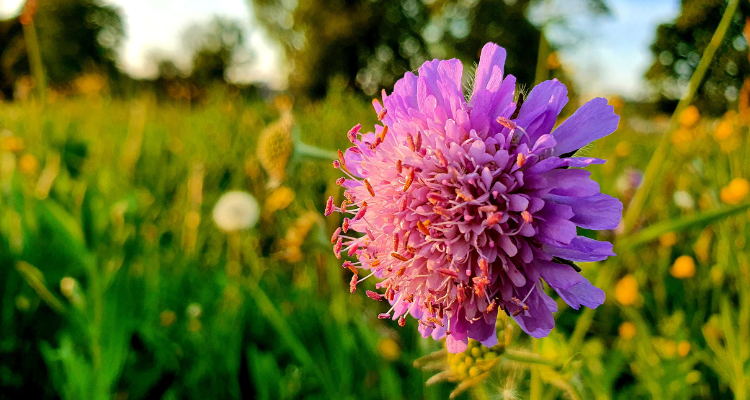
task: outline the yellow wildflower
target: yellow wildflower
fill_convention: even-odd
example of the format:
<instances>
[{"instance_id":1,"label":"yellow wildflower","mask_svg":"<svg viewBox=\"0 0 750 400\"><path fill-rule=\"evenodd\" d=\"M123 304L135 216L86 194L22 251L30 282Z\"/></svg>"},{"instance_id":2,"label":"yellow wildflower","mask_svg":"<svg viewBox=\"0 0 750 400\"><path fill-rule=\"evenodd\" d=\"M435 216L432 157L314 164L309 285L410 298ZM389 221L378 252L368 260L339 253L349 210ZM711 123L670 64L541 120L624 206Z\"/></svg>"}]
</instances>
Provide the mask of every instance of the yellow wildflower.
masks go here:
<instances>
[{"instance_id":1,"label":"yellow wildflower","mask_svg":"<svg viewBox=\"0 0 750 400\"><path fill-rule=\"evenodd\" d=\"M31 154L28 153L21 156L18 162L19 171L25 175L31 175L35 174L38 170L39 165L37 159Z\"/></svg>"},{"instance_id":2,"label":"yellow wildflower","mask_svg":"<svg viewBox=\"0 0 750 400\"><path fill-rule=\"evenodd\" d=\"M621 158L624 158L630 155L632 151L632 147L629 141L621 141L619 142L618 142L615 148L615 155Z\"/></svg>"},{"instance_id":3,"label":"yellow wildflower","mask_svg":"<svg viewBox=\"0 0 750 400\"><path fill-rule=\"evenodd\" d=\"M399 346L395 340L391 338L379 338L377 345L377 350L384 360L389 361L395 361L399 359L401 355L401 351Z\"/></svg>"},{"instance_id":4,"label":"yellow wildflower","mask_svg":"<svg viewBox=\"0 0 750 400\"><path fill-rule=\"evenodd\" d=\"M266 199L264 206L264 210L267 214L271 214L279 210L285 209L287 207L294 201L295 197L295 192L290 188L286 186L280 186L273 191Z\"/></svg>"},{"instance_id":5,"label":"yellow wildflower","mask_svg":"<svg viewBox=\"0 0 750 400\"><path fill-rule=\"evenodd\" d=\"M695 264L692 256L684 255L677 258L674 263L670 270L670 274L674 277L680 279L692 278L695 274Z\"/></svg>"},{"instance_id":6,"label":"yellow wildflower","mask_svg":"<svg viewBox=\"0 0 750 400\"><path fill-rule=\"evenodd\" d=\"M688 355L691 348L691 346L689 342L685 340L682 341L678 343L677 350L678 354L682 357L684 357Z\"/></svg>"},{"instance_id":7,"label":"yellow wildflower","mask_svg":"<svg viewBox=\"0 0 750 400\"><path fill-rule=\"evenodd\" d=\"M674 246L677 242L678 238L676 233L674 232L668 232L659 237L659 242L661 246L666 248Z\"/></svg>"},{"instance_id":8,"label":"yellow wildflower","mask_svg":"<svg viewBox=\"0 0 750 400\"><path fill-rule=\"evenodd\" d=\"M630 340L636 336L637 332L636 326L633 322L627 321L621 324L618 329L618 333L621 339L626 340Z\"/></svg>"},{"instance_id":9,"label":"yellow wildflower","mask_svg":"<svg viewBox=\"0 0 750 400\"><path fill-rule=\"evenodd\" d=\"M686 109L682 111L679 117L679 122L681 126L688 128L693 127L698 122L700 118L700 114L698 109L695 105L690 105Z\"/></svg>"},{"instance_id":10,"label":"yellow wildflower","mask_svg":"<svg viewBox=\"0 0 750 400\"><path fill-rule=\"evenodd\" d=\"M626 306L630 305L634 305L637 301L639 297L638 288L638 283L636 279L632 274L628 274L621 279L615 286L615 297L621 304Z\"/></svg>"},{"instance_id":11,"label":"yellow wildflower","mask_svg":"<svg viewBox=\"0 0 750 400\"><path fill-rule=\"evenodd\" d=\"M747 196L750 191L750 182L743 178L735 178L726 186L721 189L720 197L723 202L732 205L740 204Z\"/></svg>"}]
</instances>

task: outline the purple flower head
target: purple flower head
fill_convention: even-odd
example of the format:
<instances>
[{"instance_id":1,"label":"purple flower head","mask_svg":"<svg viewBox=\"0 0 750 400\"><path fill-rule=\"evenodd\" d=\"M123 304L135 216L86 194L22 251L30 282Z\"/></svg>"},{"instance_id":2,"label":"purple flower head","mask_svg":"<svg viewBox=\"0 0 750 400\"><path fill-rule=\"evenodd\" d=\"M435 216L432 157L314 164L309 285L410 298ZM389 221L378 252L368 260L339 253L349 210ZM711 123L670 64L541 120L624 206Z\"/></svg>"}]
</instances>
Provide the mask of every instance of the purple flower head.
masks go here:
<instances>
[{"instance_id":1,"label":"purple flower head","mask_svg":"<svg viewBox=\"0 0 750 400\"><path fill-rule=\"evenodd\" d=\"M576 271L572 262L601 261L612 255L612 244L578 236L576 227L597 230L617 228L623 206L617 199L600 193L599 186L582 167L605 162L595 158L570 157L576 150L616 130L619 118L603 98L593 99L553 130L558 115L567 101L566 87L555 79L536 85L522 104L515 103L515 76L503 76L506 50L490 42L482 50L471 98L467 101L462 89L462 64L457 59L425 62L415 75L409 72L396 83L392 95L383 94L383 104L373 101L381 125L375 125L375 132L361 133L357 125L347 134L354 144L334 163L347 177L339 182L345 189L346 200L338 206L330 198L325 212L342 212L348 217L332 239L335 254L357 257L343 264L354 273L350 286L352 293L360 281L375 275L380 293L369 292L368 297L388 300L393 307L379 317L397 319L402 326L407 313L418 320L423 337L446 338L449 352L462 352L470 337L490 347L497 343L495 325L499 309L512 316L524 331L537 338L546 336L554 326L555 302L543 291L545 281L575 310L582 305L593 309L603 303L605 294Z\"/></svg>"}]
</instances>

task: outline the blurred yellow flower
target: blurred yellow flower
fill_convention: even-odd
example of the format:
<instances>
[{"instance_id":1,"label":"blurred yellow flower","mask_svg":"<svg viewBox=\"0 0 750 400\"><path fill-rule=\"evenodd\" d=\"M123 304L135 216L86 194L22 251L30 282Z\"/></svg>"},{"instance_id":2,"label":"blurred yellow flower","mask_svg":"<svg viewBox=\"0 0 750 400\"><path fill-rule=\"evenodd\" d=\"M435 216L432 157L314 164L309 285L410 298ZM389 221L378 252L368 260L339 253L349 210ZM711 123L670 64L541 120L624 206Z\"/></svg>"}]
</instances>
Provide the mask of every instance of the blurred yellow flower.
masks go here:
<instances>
[{"instance_id":1,"label":"blurred yellow flower","mask_svg":"<svg viewBox=\"0 0 750 400\"><path fill-rule=\"evenodd\" d=\"M622 97L616 95L612 95L608 100L608 104L612 105L616 114L620 115L625 106L625 102Z\"/></svg>"},{"instance_id":2,"label":"blurred yellow flower","mask_svg":"<svg viewBox=\"0 0 750 400\"><path fill-rule=\"evenodd\" d=\"M674 246L677 242L678 238L676 233L674 232L668 232L659 237L659 242L662 247L670 247Z\"/></svg>"},{"instance_id":3,"label":"blurred yellow flower","mask_svg":"<svg viewBox=\"0 0 750 400\"><path fill-rule=\"evenodd\" d=\"M3 136L0 140L0 150L8 152L13 152L17 153L25 149L26 145L23 139L15 136L10 136L10 132L6 130L7 131L2 132Z\"/></svg>"},{"instance_id":4,"label":"blurred yellow flower","mask_svg":"<svg viewBox=\"0 0 750 400\"><path fill-rule=\"evenodd\" d=\"M684 146L689 143L693 141L694 137L693 133L689 128L681 127L673 132L671 138L672 143L678 146Z\"/></svg>"},{"instance_id":5,"label":"blurred yellow flower","mask_svg":"<svg viewBox=\"0 0 750 400\"><path fill-rule=\"evenodd\" d=\"M395 361L399 359L401 355L401 351L399 346L395 340L391 338L379 338L377 345L377 349L379 353L383 359L390 362Z\"/></svg>"},{"instance_id":6,"label":"blurred yellow flower","mask_svg":"<svg viewBox=\"0 0 750 400\"><path fill-rule=\"evenodd\" d=\"M177 317L175 312L171 310L165 310L160 313L160 323L162 327L168 327L175 323Z\"/></svg>"},{"instance_id":7,"label":"blurred yellow flower","mask_svg":"<svg viewBox=\"0 0 750 400\"><path fill-rule=\"evenodd\" d=\"M624 158L630 155L632 151L632 147L629 141L621 141L619 142L618 142L615 148L615 154L617 157Z\"/></svg>"},{"instance_id":8,"label":"blurred yellow flower","mask_svg":"<svg viewBox=\"0 0 750 400\"><path fill-rule=\"evenodd\" d=\"M695 264L692 256L684 255L677 258L674 263L670 270L670 274L674 277L680 279L692 278L695 274Z\"/></svg>"},{"instance_id":9,"label":"blurred yellow flower","mask_svg":"<svg viewBox=\"0 0 750 400\"><path fill-rule=\"evenodd\" d=\"M560 68L562 65L559 59L558 54L557 52L553 52L551 53L550 53L547 59L547 68L550 70L554 70Z\"/></svg>"},{"instance_id":10,"label":"blurred yellow flower","mask_svg":"<svg viewBox=\"0 0 750 400\"><path fill-rule=\"evenodd\" d=\"M672 358L677 352L677 344L672 340L660 340L660 344L659 348L666 359L667 358Z\"/></svg>"},{"instance_id":11,"label":"blurred yellow flower","mask_svg":"<svg viewBox=\"0 0 750 400\"><path fill-rule=\"evenodd\" d=\"M637 329L634 323L629 321L625 321L620 325L618 329L618 333L621 339L626 340L630 340L635 337L637 333Z\"/></svg>"},{"instance_id":12,"label":"blurred yellow flower","mask_svg":"<svg viewBox=\"0 0 750 400\"><path fill-rule=\"evenodd\" d=\"M735 178L726 186L721 189L720 197L723 202L732 205L740 204L747 196L750 191L750 182L743 178Z\"/></svg>"},{"instance_id":13,"label":"blurred yellow flower","mask_svg":"<svg viewBox=\"0 0 750 400\"><path fill-rule=\"evenodd\" d=\"M686 107L686 109L682 111L679 117L679 122L681 126L688 128L692 127L699 121L700 117L700 113L697 107L693 105Z\"/></svg>"},{"instance_id":14,"label":"blurred yellow flower","mask_svg":"<svg viewBox=\"0 0 750 400\"><path fill-rule=\"evenodd\" d=\"M623 305L627 306L635 304L639 298L638 289L639 285L636 279L632 274L628 274L618 281L615 287L615 298Z\"/></svg>"},{"instance_id":15,"label":"blurred yellow flower","mask_svg":"<svg viewBox=\"0 0 750 400\"><path fill-rule=\"evenodd\" d=\"M18 167L20 172L25 175L33 175L37 173L39 165L37 159L31 154L28 153L21 156L18 162Z\"/></svg>"},{"instance_id":16,"label":"blurred yellow flower","mask_svg":"<svg viewBox=\"0 0 750 400\"><path fill-rule=\"evenodd\" d=\"M295 197L295 192L290 188L286 186L280 186L273 191L266 199L264 206L264 210L267 214L271 214L279 210L285 209L287 207L294 201Z\"/></svg>"},{"instance_id":17,"label":"blurred yellow flower","mask_svg":"<svg viewBox=\"0 0 750 400\"><path fill-rule=\"evenodd\" d=\"M677 347L677 351L680 356L684 357L688 355L691 348L691 346L689 342L685 340L681 341L680 341Z\"/></svg>"},{"instance_id":18,"label":"blurred yellow flower","mask_svg":"<svg viewBox=\"0 0 750 400\"><path fill-rule=\"evenodd\" d=\"M728 120L724 119L719 123L713 133L714 140L720 141L728 139L734 131L734 126L732 122Z\"/></svg>"}]
</instances>

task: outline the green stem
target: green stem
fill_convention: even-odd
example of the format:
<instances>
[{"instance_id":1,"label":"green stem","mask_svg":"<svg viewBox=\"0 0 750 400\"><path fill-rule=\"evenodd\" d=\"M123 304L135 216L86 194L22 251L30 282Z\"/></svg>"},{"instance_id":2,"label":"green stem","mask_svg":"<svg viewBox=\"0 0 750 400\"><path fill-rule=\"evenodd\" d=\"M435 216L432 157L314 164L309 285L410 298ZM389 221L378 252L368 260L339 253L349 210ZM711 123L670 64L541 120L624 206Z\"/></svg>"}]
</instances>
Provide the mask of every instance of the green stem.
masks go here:
<instances>
[{"instance_id":1,"label":"green stem","mask_svg":"<svg viewBox=\"0 0 750 400\"><path fill-rule=\"evenodd\" d=\"M642 211L649 194L668 156L670 148L669 144L672 133L677 129L679 122L679 117L683 110L690 105L701 82L716 53L724 38L738 5L738 0L730 0L721 20L694 73L691 78L687 89L678 104L669 122L667 130L661 138L655 151L645 171L642 185L637 190L623 219L623 235L627 235L633 228Z\"/></svg>"},{"instance_id":2,"label":"green stem","mask_svg":"<svg viewBox=\"0 0 750 400\"><path fill-rule=\"evenodd\" d=\"M329 161L337 159L337 153L333 151L321 149L316 147L299 141L295 143L294 148L296 153L303 156L308 156L308 157L321 159Z\"/></svg>"},{"instance_id":3,"label":"green stem","mask_svg":"<svg viewBox=\"0 0 750 400\"><path fill-rule=\"evenodd\" d=\"M549 72L547 68L547 59L550 53L550 47L544 33L544 26L540 31L540 36L538 53L538 57L536 66L535 77L535 85L538 84L547 79Z\"/></svg>"},{"instance_id":4,"label":"green stem","mask_svg":"<svg viewBox=\"0 0 750 400\"><path fill-rule=\"evenodd\" d=\"M24 37L27 49L30 65L38 93L38 100L44 105L46 88L46 83L39 45L33 20L30 20L27 24L23 24Z\"/></svg>"}]
</instances>

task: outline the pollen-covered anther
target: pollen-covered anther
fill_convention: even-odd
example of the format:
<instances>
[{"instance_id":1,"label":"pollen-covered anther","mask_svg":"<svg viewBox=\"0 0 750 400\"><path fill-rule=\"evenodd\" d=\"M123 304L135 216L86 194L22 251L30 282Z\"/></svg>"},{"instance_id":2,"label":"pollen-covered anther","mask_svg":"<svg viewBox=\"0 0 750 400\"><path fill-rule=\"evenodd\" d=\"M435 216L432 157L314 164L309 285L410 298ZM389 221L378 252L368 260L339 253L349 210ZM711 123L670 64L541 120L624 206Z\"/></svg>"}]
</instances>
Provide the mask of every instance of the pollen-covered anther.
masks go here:
<instances>
[{"instance_id":1,"label":"pollen-covered anther","mask_svg":"<svg viewBox=\"0 0 750 400\"><path fill-rule=\"evenodd\" d=\"M394 252L393 252L390 254L392 257L405 262L410 260L406 257L398 253Z\"/></svg>"},{"instance_id":2,"label":"pollen-covered anther","mask_svg":"<svg viewBox=\"0 0 750 400\"><path fill-rule=\"evenodd\" d=\"M478 263L478 264L482 273L484 276L488 276L489 270L489 265L487 259L481 257Z\"/></svg>"},{"instance_id":3,"label":"pollen-covered anther","mask_svg":"<svg viewBox=\"0 0 750 400\"><path fill-rule=\"evenodd\" d=\"M390 314L386 313L382 313L378 315L378 318L381 319L389 319L391 317Z\"/></svg>"},{"instance_id":4,"label":"pollen-covered anther","mask_svg":"<svg viewBox=\"0 0 750 400\"><path fill-rule=\"evenodd\" d=\"M347 132L347 136L350 141L354 144L356 144L357 135L359 132L361 128L361 124L357 124Z\"/></svg>"},{"instance_id":5,"label":"pollen-covered anther","mask_svg":"<svg viewBox=\"0 0 750 400\"><path fill-rule=\"evenodd\" d=\"M358 274L358 270L357 269L351 261L345 261L342 265L342 267L349 269L352 273L356 275Z\"/></svg>"},{"instance_id":6,"label":"pollen-covered anther","mask_svg":"<svg viewBox=\"0 0 750 400\"><path fill-rule=\"evenodd\" d=\"M483 277L476 277L472 278L472 282L474 283L474 290L477 296L481 296L485 293L485 289L490 283L490 282L488 278L481 276Z\"/></svg>"},{"instance_id":7,"label":"pollen-covered anther","mask_svg":"<svg viewBox=\"0 0 750 400\"><path fill-rule=\"evenodd\" d=\"M421 150L422 140L422 133L420 132L418 132L415 144L415 151L419 152Z\"/></svg>"},{"instance_id":8,"label":"pollen-covered anther","mask_svg":"<svg viewBox=\"0 0 750 400\"><path fill-rule=\"evenodd\" d=\"M526 161L526 157L523 153L519 153L517 156L517 158L516 163L518 167L522 167L525 165Z\"/></svg>"},{"instance_id":9,"label":"pollen-covered anther","mask_svg":"<svg viewBox=\"0 0 750 400\"><path fill-rule=\"evenodd\" d=\"M403 188L403 192L405 192L409 189L413 182L414 178L414 170L415 169L411 168L406 180Z\"/></svg>"},{"instance_id":10,"label":"pollen-covered anther","mask_svg":"<svg viewBox=\"0 0 750 400\"><path fill-rule=\"evenodd\" d=\"M341 227L338 227L334 232L331 238L331 244L335 244L338 238L340 233L341 233L342 229Z\"/></svg>"},{"instance_id":11,"label":"pollen-covered anther","mask_svg":"<svg viewBox=\"0 0 750 400\"><path fill-rule=\"evenodd\" d=\"M328 200L327 201L325 210L324 214L326 217L332 214L334 210L334 201L333 196L330 196Z\"/></svg>"},{"instance_id":12,"label":"pollen-covered anther","mask_svg":"<svg viewBox=\"0 0 750 400\"><path fill-rule=\"evenodd\" d=\"M405 322L406 320L404 315L403 315L399 317L398 321L398 325L402 327L405 326Z\"/></svg>"},{"instance_id":13,"label":"pollen-covered anther","mask_svg":"<svg viewBox=\"0 0 750 400\"><path fill-rule=\"evenodd\" d=\"M406 267L404 264L397 272L397 276L400 277L404 275L406 268Z\"/></svg>"},{"instance_id":14,"label":"pollen-covered anther","mask_svg":"<svg viewBox=\"0 0 750 400\"><path fill-rule=\"evenodd\" d=\"M438 268L436 271L441 274L450 277L455 278L459 277L458 276L457 272L450 269L444 268Z\"/></svg>"},{"instance_id":15,"label":"pollen-covered anther","mask_svg":"<svg viewBox=\"0 0 750 400\"><path fill-rule=\"evenodd\" d=\"M343 246L343 238L339 236L336 243L333 248L334 254L338 260L339 259L341 258L341 250Z\"/></svg>"},{"instance_id":16,"label":"pollen-covered anther","mask_svg":"<svg viewBox=\"0 0 750 400\"><path fill-rule=\"evenodd\" d=\"M336 184L342 187L345 182L346 178L345 177L341 177L336 180Z\"/></svg>"},{"instance_id":17,"label":"pollen-covered anther","mask_svg":"<svg viewBox=\"0 0 750 400\"><path fill-rule=\"evenodd\" d=\"M412 152L416 151L416 146L413 137L409 134L406 135L407 144L409 148Z\"/></svg>"},{"instance_id":18,"label":"pollen-covered anther","mask_svg":"<svg viewBox=\"0 0 750 400\"><path fill-rule=\"evenodd\" d=\"M338 169L340 168L340 162L337 160L335 160L332 162L333 168Z\"/></svg>"},{"instance_id":19,"label":"pollen-covered anther","mask_svg":"<svg viewBox=\"0 0 750 400\"><path fill-rule=\"evenodd\" d=\"M381 294L377 293L373 291L367 290L366 293L367 296L371 299L378 301L383 301L381 300L385 297Z\"/></svg>"},{"instance_id":20,"label":"pollen-covered anther","mask_svg":"<svg viewBox=\"0 0 750 400\"><path fill-rule=\"evenodd\" d=\"M375 193L373 188L368 179L364 179L364 183L368 191L372 197L375 197Z\"/></svg>"},{"instance_id":21,"label":"pollen-covered anther","mask_svg":"<svg viewBox=\"0 0 750 400\"><path fill-rule=\"evenodd\" d=\"M393 252L398 252L399 246L399 237L397 233L393 235Z\"/></svg>"},{"instance_id":22,"label":"pollen-covered anther","mask_svg":"<svg viewBox=\"0 0 750 400\"><path fill-rule=\"evenodd\" d=\"M384 108L379 112L377 117L379 121L382 121L385 117L387 114L387 110Z\"/></svg>"},{"instance_id":23,"label":"pollen-covered anther","mask_svg":"<svg viewBox=\"0 0 750 400\"><path fill-rule=\"evenodd\" d=\"M342 214L346 212L348 204L349 204L348 200L344 199L346 200L343 200L340 206L340 211Z\"/></svg>"},{"instance_id":24,"label":"pollen-covered anther","mask_svg":"<svg viewBox=\"0 0 750 400\"><path fill-rule=\"evenodd\" d=\"M503 215L501 212L496 212L491 214L490 214L485 221L487 227L491 227L497 224L502 219Z\"/></svg>"},{"instance_id":25,"label":"pollen-covered anther","mask_svg":"<svg viewBox=\"0 0 750 400\"><path fill-rule=\"evenodd\" d=\"M433 211L437 214L442 216L446 218L451 218L452 216L445 208L436 205L436 206L433 207Z\"/></svg>"},{"instance_id":26,"label":"pollen-covered anther","mask_svg":"<svg viewBox=\"0 0 750 400\"><path fill-rule=\"evenodd\" d=\"M474 199L471 195L466 193L460 189L457 188L456 191L456 196L461 199L468 202L469 201L473 201Z\"/></svg>"},{"instance_id":27,"label":"pollen-covered anther","mask_svg":"<svg viewBox=\"0 0 750 400\"><path fill-rule=\"evenodd\" d=\"M504 117L498 117L496 120L497 123L507 128L512 130L516 128L518 126L512 121Z\"/></svg>"},{"instance_id":28,"label":"pollen-covered anther","mask_svg":"<svg viewBox=\"0 0 750 400\"><path fill-rule=\"evenodd\" d=\"M422 221L418 221L417 223L417 227L418 229L423 235L428 236L430 235L430 231L429 230Z\"/></svg>"},{"instance_id":29,"label":"pollen-covered anther","mask_svg":"<svg viewBox=\"0 0 750 400\"><path fill-rule=\"evenodd\" d=\"M339 165L341 169L347 172L350 172L348 168L347 167L345 159L343 153L339 148L337 151Z\"/></svg>"},{"instance_id":30,"label":"pollen-covered anther","mask_svg":"<svg viewBox=\"0 0 750 400\"><path fill-rule=\"evenodd\" d=\"M448 162L444 155L443 154L438 148L435 152L435 154L439 162L442 167L447 168L448 164Z\"/></svg>"},{"instance_id":31,"label":"pollen-covered anther","mask_svg":"<svg viewBox=\"0 0 750 400\"><path fill-rule=\"evenodd\" d=\"M378 134L377 138L379 139L380 143L384 142L387 134L388 134L389 130L388 125L384 126L380 133Z\"/></svg>"},{"instance_id":32,"label":"pollen-covered anther","mask_svg":"<svg viewBox=\"0 0 750 400\"><path fill-rule=\"evenodd\" d=\"M342 225L342 227L341 227L344 233L347 233L350 227L350 219L348 218L344 218Z\"/></svg>"},{"instance_id":33,"label":"pollen-covered anther","mask_svg":"<svg viewBox=\"0 0 750 400\"><path fill-rule=\"evenodd\" d=\"M354 293L356 291L356 287L358 282L358 275L356 274L354 274L351 279L350 282L350 293Z\"/></svg>"},{"instance_id":34,"label":"pollen-covered anther","mask_svg":"<svg viewBox=\"0 0 750 400\"><path fill-rule=\"evenodd\" d=\"M533 222L533 219L532 214L525 210L521 214L523 220L527 223L529 223L529 224Z\"/></svg>"},{"instance_id":35,"label":"pollen-covered anther","mask_svg":"<svg viewBox=\"0 0 750 400\"><path fill-rule=\"evenodd\" d=\"M497 304L493 301L489 303L485 312L489 313L493 311L496 305Z\"/></svg>"},{"instance_id":36,"label":"pollen-covered anther","mask_svg":"<svg viewBox=\"0 0 750 400\"><path fill-rule=\"evenodd\" d=\"M497 211L497 206L493 205L484 205L486 206L482 206L478 207L478 211L483 212L493 212Z\"/></svg>"},{"instance_id":37,"label":"pollen-covered anther","mask_svg":"<svg viewBox=\"0 0 750 400\"><path fill-rule=\"evenodd\" d=\"M348 254L350 257L354 255L358 249L359 247L359 243L354 243L349 249Z\"/></svg>"},{"instance_id":38,"label":"pollen-covered anther","mask_svg":"<svg viewBox=\"0 0 750 400\"><path fill-rule=\"evenodd\" d=\"M399 201L399 211L402 212L406 210L407 206L407 199L404 195Z\"/></svg>"},{"instance_id":39,"label":"pollen-covered anther","mask_svg":"<svg viewBox=\"0 0 750 400\"><path fill-rule=\"evenodd\" d=\"M355 216L353 220L356 221L362 218L365 214L367 210L367 205L366 201L363 201L362 205L360 208L360 209Z\"/></svg>"},{"instance_id":40,"label":"pollen-covered anther","mask_svg":"<svg viewBox=\"0 0 750 400\"><path fill-rule=\"evenodd\" d=\"M433 323L441 327L445 326L444 325L443 322L436 318L432 317L427 317L427 319L428 321Z\"/></svg>"},{"instance_id":41,"label":"pollen-covered anther","mask_svg":"<svg viewBox=\"0 0 750 400\"><path fill-rule=\"evenodd\" d=\"M403 169L402 162L399 158L396 163L396 169L398 174L400 175L402 172L402 167Z\"/></svg>"}]
</instances>

